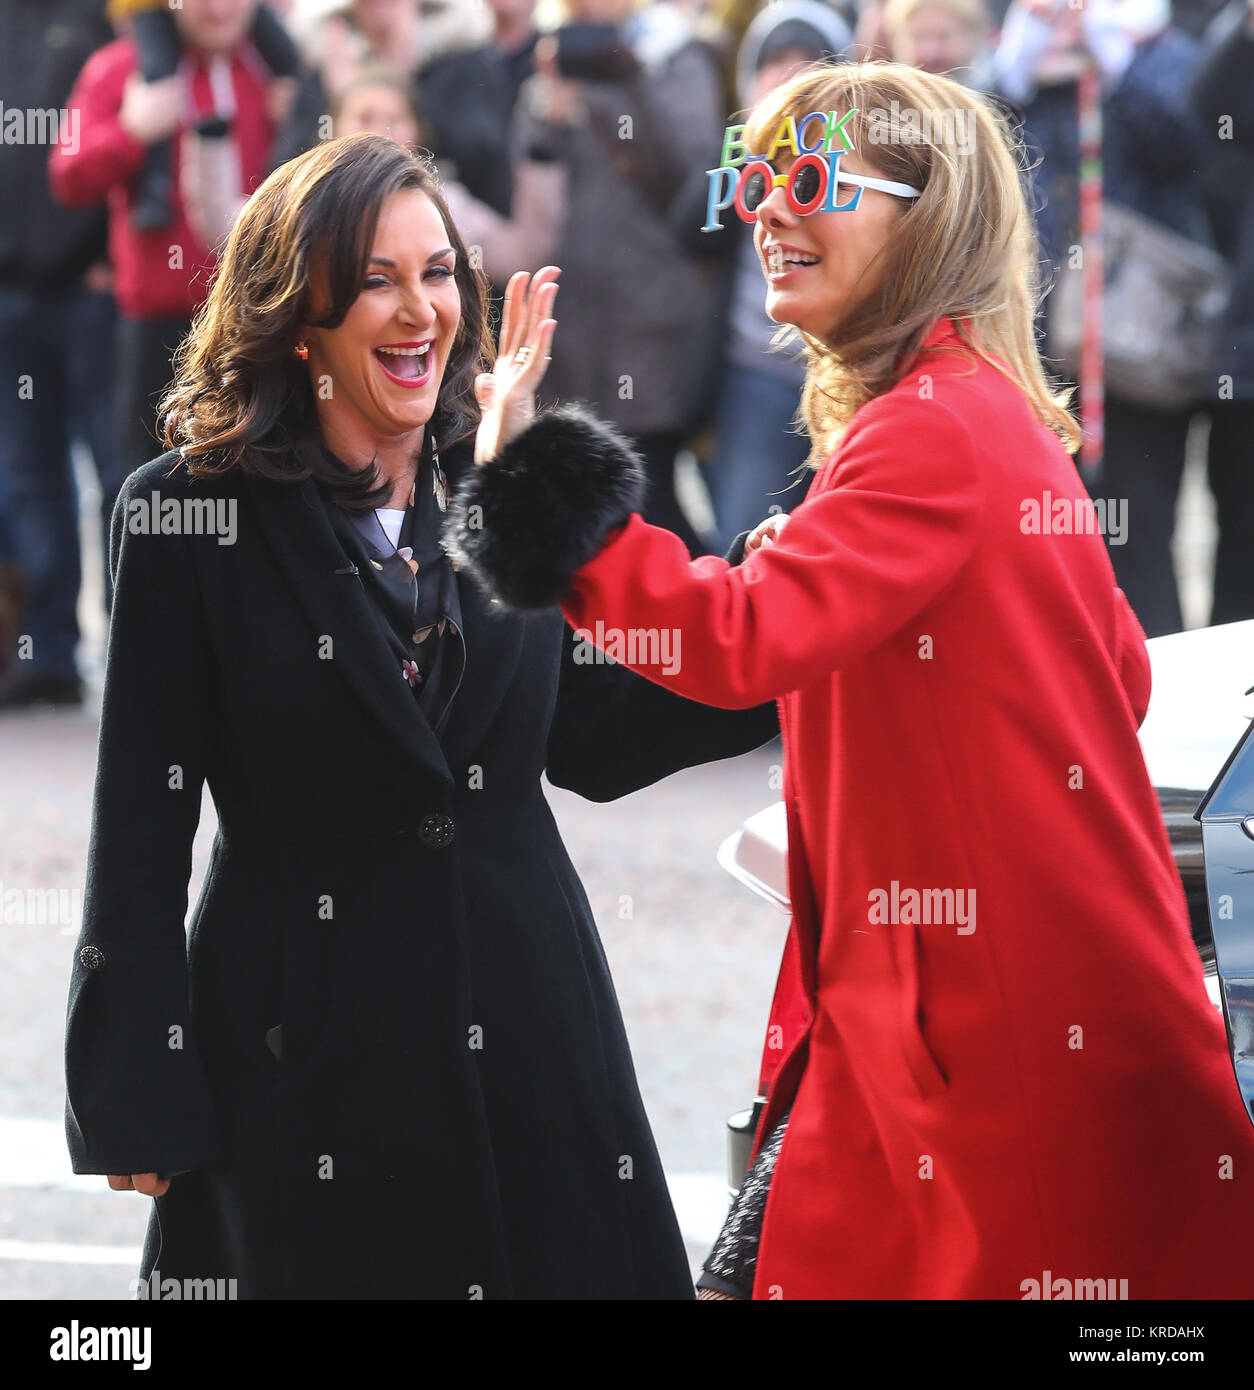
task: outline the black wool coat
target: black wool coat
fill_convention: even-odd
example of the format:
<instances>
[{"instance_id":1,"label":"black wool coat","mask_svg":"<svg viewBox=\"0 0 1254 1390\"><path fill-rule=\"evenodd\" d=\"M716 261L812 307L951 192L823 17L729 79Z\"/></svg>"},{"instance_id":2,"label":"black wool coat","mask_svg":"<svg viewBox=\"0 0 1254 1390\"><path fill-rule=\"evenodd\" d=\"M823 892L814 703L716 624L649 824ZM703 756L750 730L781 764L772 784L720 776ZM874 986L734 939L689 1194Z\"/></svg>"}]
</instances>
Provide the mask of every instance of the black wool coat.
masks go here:
<instances>
[{"instance_id":1,"label":"black wool coat","mask_svg":"<svg viewBox=\"0 0 1254 1390\"><path fill-rule=\"evenodd\" d=\"M616 666L576 664L572 636L557 610L513 614L459 577L469 664L441 741L432 734L374 622L363 586L330 527L313 483L267 483L239 472L192 481L172 451L130 475L114 515L111 556L115 577L83 926L73 965L66 1036L67 1134L75 1173L178 1173L153 1208L141 1276L237 1279L238 1297L691 1298L688 1269L596 926L541 789L541 775L596 801L615 798L680 768L758 747L777 732L774 707L732 713L694 705ZM236 525L231 545L210 534L135 534L155 492L166 503L208 498ZM220 821L203 889L184 937L191 851L206 780ZM472 466L466 445L444 459L454 491ZM602 510L589 545L615 517Z\"/></svg>"}]
</instances>

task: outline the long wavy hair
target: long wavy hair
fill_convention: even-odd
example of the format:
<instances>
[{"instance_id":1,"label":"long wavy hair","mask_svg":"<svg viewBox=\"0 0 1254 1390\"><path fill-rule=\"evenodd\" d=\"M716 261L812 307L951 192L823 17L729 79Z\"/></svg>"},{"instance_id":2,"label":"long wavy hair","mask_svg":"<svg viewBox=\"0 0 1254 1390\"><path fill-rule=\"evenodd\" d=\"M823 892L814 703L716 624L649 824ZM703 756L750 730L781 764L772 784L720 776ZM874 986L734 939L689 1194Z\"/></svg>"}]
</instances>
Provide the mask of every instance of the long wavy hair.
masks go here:
<instances>
[{"instance_id":1,"label":"long wavy hair","mask_svg":"<svg viewBox=\"0 0 1254 1390\"><path fill-rule=\"evenodd\" d=\"M378 505L389 487L373 463L361 470L346 468L322 444L313 386L307 366L293 351L305 324L335 329L342 323L365 281L380 208L388 195L411 188L425 193L439 210L456 256L454 274L460 297L460 323L446 363L435 414L425 434L437 433L441 451L466 439L475 432L481 415L473 392L475 376L489 369L493 348L488 318L488 283L482 271L473 266L444 199L436 173L425 157L382 135L362 133L323 143L277 168L249 198L226 241L212 285L174 359L174 383L158 405L165 447L182 451L184 464L192 474L221 474L235 467L270 480L298 482L312 475L339 504L356 510ZM329 293L329 308L314 318L310 272L318 272Z\"/></svg>"},{"instance_id":2,"label":"long wavy hair","mask_svg":"<svg viewBox=\"0 0 1254 1390\"><path fill-rule=\"evenodd\" d=\"M856 151L887 178L915 186L923 195L903 205L898 227L875 258L883 268L876 287L850 306L822 337L789 327L776 336L775 345L802 337L808 367L799 414L813 441L808 466L821 467L861 406L895 386L935 320L951 315L964 345L1020 386L1037 417L1074 453L1081 441L1080 429L1068 409L1071 392L1048 382L1037 347L1033 319L1045 287L1036 235L1020 176L1024 153L1006 115L988 99L950 79L894 63L811 64L768 95L749 113L743 138L748 151L768 151L784 117L797 119L817 110L856 113L844 127Z\"/></svg>"}]
</instances>

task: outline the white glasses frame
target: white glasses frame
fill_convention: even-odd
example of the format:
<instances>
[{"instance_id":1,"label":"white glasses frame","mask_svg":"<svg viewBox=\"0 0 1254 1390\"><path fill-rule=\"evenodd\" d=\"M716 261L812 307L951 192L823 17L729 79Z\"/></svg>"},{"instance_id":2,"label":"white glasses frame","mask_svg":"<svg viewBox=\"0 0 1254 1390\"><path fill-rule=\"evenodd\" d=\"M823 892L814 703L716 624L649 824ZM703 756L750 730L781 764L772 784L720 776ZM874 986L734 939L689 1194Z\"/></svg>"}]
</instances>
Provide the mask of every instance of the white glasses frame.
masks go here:
<instances>
[{"instance_id":1,"label":"white glasses frame","mask_svg":"<svg viewBox=\"0 0 1254 1390\"><path fill-rule=\"evenodd\" d=\"M838 170L836 176L836 181L884 192L893 196L912 199L922 197L921 191L908 184L865 175L860 175Z\"/></svg>"},{"instance_id":2,"label":"white glasses frame","mask_svg":"<svg viewBox=\"0 0 1254 1390\"><path fill-rule=\"evenodd\" d=\"M866 175L858 175L838 168L836 174L836 182L849 184L882 192L898 197L910 199L921 197L921 191L907 184ZM771 190L787 185L789 175L775 173L771 180Z\"/></svg>"}]
</instances>

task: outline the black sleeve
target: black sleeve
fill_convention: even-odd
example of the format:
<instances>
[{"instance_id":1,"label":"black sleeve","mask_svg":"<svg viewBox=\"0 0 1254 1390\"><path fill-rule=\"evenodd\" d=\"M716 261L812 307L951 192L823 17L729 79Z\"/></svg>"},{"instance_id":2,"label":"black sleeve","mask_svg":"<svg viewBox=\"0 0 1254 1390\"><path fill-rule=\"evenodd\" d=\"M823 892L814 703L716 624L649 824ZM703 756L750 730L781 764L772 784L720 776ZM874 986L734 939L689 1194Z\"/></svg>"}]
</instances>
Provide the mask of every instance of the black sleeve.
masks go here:
<instances>
[{"instance_id":1,"label":"black sleeve","mask_svg":"<svg viewBox=\"0 0 1254 1390\"><path fill-rule=\"evenodd\" d=\"M176 72L181 52L181 43L173 15L163 7L158 10L138 12L131 17L132 36L137 52L139 69L145 81L152 82L171 76Z\"/></svg>"},{"instance_id":2,"label":"black sleeve","mask_svg":"<svg viewBox=\"0 0 1254 1390\"><path fill-rule=\"evenodd\" d=\"M252 41L258 52L276 77L293 77L298 73L301 61L299 50L279 15L265 2L257 6L251 33Z\"/></svg>"},{"instance_id":3,"label":"black sleeve","mask_svg":"<svg viewBox=\"0 0 1254 1390\"><path fill-rule=\"evenodd\" d=\"M1240 26L1212 51L1199 67L1191 85L1191 102L1204 121L1210 138L1215 139L1219 124L1225 117L1231 121L1231 141L1248 152L1254 152L1254 84L1250 80L1254 72L1254 35L1249 34L1243 16Z\"/></svg>"},{"instance_id":4,"label":"black sleeve","mask_svg":"<svg viewBox=\"0 0 1254 1390\"><path fill-rule=\"evenodd\" d=\"M576 663L577 641L568 627L563 648L558 701L548 743L546 774L551 782L593 801L607 802L652 784L676 771L748 752L770 741L780 731L774 702L743 710L716 709L674 694L619 665Z\"/></svg>"},{"instance_id":5,"label":"black sleeve","mask_svg":"<svg viewBox=\"0 0 1254 1390\"><path fill-rule=\"evenodd\" d=\"M161 482L155 463L128 478L113 512L110 559L115 588L109 634L82 929L74 950L65 1042L67 1141L75 1174L171 1173L206 1165L220 1154L217 1123L190 1016L184 916L211 729L209 643L186 537L131 534L125 524L132 499L140 500Z\"/></svg>"},{"instance_id":6,"label":"black sleeve","mask_svg":"<svg viewBox=\"0 0 1254 1390\"><path fill-rule=\"evenodd\" d=\"M448 166L472 196L506 218L511 214L513 173L510 157L510 129L513 94L500 56L489 47L478 47L438 57L418 71L412 83L416 107L438 165L446 178L450 174Z\"/></svg>"},{"instance_id":7,"label":"black sleeve","mask_svg":"<svg viewBox=\"0 0 1254 1390\"><path fill-rule=\"evenodd\" d=\"M269 171L271 171L319 143L319 124L328 114L328 100L320 75L314 67L301 67L296 76L296 96L287 119L276 135L270 151Z\"/></svg>"},{"instance_id":8,"label":"black sleeve","mask_svg":"<svg viewBox=\"0 0 1254 1390\"><path fill-rule=\"evenodd\" d=\"M766 744L779 733L777 706L772 702L745 710L714 709L673 693L622 666L608 662L567 625L564 633L558 700L548 746L547 776L551 782L593 801L609 801L652 784L678 770L742 754ZM733 565L742 562L747 531L735 539L725 558Z\"/></svg>"},{"instance_id":9,"label":"black sleeve","mask_svg":"<svg viewBox=\"0 0 1254 1390\"><path fill-rule=\"evenodd\" d=\"M744 559L745 547L751 531L745 530L736 536L732 542L724 558L731 565L736 566L742 563Z\"/></svg>"},{"instance_id":10,"label":"black sleeve","mask_svg":"<svg viewBox=\"0 0 1254 1390\"><path fill-rule=\"evenodd\" d=\"M706 219L710 185L708 171L694 168L684 176L678 187L668 213L669 226L686 252L700 260L712 263L733 262L739 248L744 226L732 209L724 209L721 215L725 219L716 230L709 232L703 230Z\"/></svg>"}]
</instances>

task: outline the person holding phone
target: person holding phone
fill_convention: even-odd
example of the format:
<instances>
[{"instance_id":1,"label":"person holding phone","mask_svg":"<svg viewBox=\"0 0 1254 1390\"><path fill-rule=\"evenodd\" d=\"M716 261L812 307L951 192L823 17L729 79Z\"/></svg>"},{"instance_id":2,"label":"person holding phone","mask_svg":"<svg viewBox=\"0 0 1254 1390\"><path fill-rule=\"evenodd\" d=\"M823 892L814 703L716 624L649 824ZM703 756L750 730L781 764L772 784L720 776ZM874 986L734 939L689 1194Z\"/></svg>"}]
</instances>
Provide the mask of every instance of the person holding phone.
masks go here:
<instances>
[{"instance_id":1,"label":"person holding phone","mask_svg":"<svg viewBox=\"0 0 1254 1390\"><path fill-rule=\"evenodd\" d=\"M537 42L536 75L522 90L511 136L514 162L539 159L559 163L567 173L566 220L555 258L562 265L567 311L544 388L562 399L586 401L628 435L643 457L650 480L648 516L682 537L693 554L706 549L675 495L675 464L687 437L701 426L716 289L713 270L689 251L675 219L689 175L708 168L718 154L723 101L717 64L680 12L665 3L638 7L629 0L575 0L568 7L568 24Z\"/></svg>"},{"instance_id":2,"label":"person holding phone","mask_svg":"<svg viewBox=\"0 0 1254 1390\"><path fill-rule=\"evenodd\" d=\"M170 11L180 44L179 74L146 82L140 48L133 36L122 37L94 52L84 65L65 106L81 110L82 140L58 143L48 154L48 176L54 200L73 209L108 203L110 247L118 312L117 351L100 369L113 375L118 449L130 466L152 454L155 440L155 401L170 381L172 354L205 296L224 223L265 176L276 128L270 71L255 60L250 33L257 6L249 0L188 0ZM172 140L173 203L170 224L149 230L136 225L131 213L146 199L144 173L152 147Z\"/></svg>"},{"instance_id":3,"label":"person holding phone","mask_svg":"<svg viewBox=\"0 0 1254 1390\"><path fill-rule=\"evenodd\" d=\"M1032 329L1039 260L1008 123L993 103L948 78L880 63L810 66L756 106L741 137L763 163L744 167L743 205L755 224L770 316L800 329L809 357L804 400L816 471L806 499L737 565L701 557L640 517L640 461L595 418L564 427L542 416L497 456L485 450L449 524L450 553L503 603L523 612L558 600L569 622L592 634L664 627L683 639L680 669L627 661L661 687L732 710L777 698L781 712L792 919L763 1054L765 1105L741 1199L706 1264L702 1296L763 1299L1055 1297L1055 1280L1111 1298L1248 1298L1254 1294L1254 1134L1234 1080L1223 1021L1208 999L1178 875L1136 734L1151 695L1146 644L1096 528L1033 526L1043 504L1083 517L1089 502L1072 459L1078 428L1043 372ZM842 117L849 139L836 162L841 208L823 212L822 176L796 152L818 114ZM907 131L889 113L915 113Z\"/></svg>"}]
</instances>

